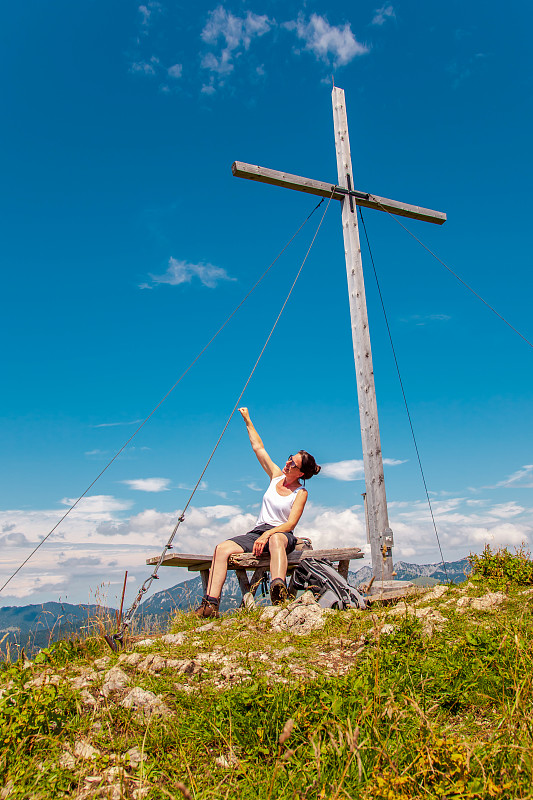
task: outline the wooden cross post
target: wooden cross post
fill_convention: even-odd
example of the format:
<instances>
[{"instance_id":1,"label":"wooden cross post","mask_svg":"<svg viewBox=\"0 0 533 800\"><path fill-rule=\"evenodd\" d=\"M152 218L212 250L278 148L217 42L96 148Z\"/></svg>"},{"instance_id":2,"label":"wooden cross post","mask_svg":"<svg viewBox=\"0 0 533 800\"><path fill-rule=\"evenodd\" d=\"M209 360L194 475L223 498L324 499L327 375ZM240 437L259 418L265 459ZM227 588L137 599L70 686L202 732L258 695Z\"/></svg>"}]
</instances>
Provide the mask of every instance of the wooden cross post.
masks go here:
<instances>
[{"instance_id":1,"label":"wooden cross post","mask_svg":"<svg viewBox=\"0 0 533 800\"><path fill-rule=\"evenodd\" d=\"M373 369L358 226L357 205L442 225L446 220L446 214L365 193L354 188L344 90L334 86L332 96L338 175L338 183L334 184L313 180L257 166L235 162L232 167L233 175L325 197L340 200L341 207L354 354L357 382L366 490L366 510L367 530L371 548L373 575L377 581L391 579L393 572L392 548L393 536L389 526Z\"/></svg>"}]
</instances>

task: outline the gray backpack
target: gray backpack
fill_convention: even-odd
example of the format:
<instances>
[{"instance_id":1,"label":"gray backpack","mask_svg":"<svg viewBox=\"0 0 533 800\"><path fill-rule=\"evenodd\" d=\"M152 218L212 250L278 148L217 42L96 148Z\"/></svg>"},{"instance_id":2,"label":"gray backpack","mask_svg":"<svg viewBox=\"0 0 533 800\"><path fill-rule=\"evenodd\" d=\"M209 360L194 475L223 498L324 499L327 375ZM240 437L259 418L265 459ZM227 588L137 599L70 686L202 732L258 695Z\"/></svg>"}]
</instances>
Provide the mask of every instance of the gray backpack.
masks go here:
<instances>
[{"instance_id":1,"label":"gray backpack","mask_svg":"<svg viewBox=\"0 0 533 800\"><path fill-rule=\"evenodd\" d=\"M295 595L298 590L310 590L321 607L326 608L336 608L340 610L351 608L366 609L367 605L364 597L339 574L331 562L325 559L306 558L301 560L292 575L288 589L289 596Z\"/></svg>"}]
</instances>

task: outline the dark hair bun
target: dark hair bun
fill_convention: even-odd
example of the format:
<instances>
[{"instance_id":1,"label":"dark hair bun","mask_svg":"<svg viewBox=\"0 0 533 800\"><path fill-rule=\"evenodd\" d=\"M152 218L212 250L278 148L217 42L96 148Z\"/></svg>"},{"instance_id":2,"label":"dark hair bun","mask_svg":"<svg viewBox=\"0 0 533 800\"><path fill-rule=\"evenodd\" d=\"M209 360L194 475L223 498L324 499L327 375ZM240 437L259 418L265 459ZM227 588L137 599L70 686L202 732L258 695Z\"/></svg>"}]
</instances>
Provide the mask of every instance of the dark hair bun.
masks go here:
<instances>
[{"instance_id":1,"label":"dark hair bun","mask_svg":"<svg viewBox=\"0 0 533 800\"><path fill-rule=\"evenodd\" d=\"M317 475L320 471L321 467L317 464L313 456L306 451L301 450L298 451L302 458L301 473L302 471L304 480L310 479L313 475Z\"/></svg>"}]
</instances>

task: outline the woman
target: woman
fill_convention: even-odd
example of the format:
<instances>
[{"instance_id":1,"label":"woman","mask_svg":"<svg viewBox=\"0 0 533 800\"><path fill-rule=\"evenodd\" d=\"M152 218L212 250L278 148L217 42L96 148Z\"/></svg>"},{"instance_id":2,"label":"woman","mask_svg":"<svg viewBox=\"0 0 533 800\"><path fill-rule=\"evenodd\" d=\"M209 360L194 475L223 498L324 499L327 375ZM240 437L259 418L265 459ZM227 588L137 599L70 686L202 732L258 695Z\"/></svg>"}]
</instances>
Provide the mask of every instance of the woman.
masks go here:
<instances>
[{"instance_id":1,"label":"woman","mask_svg":"<svg viewBox=\"0 0 533 800\"><path fill-rule=\"evenodd\" d=\"M206 594L195 614L201 617L217 617L221 593L227 572L228 559L231 555L247 552L259 557L264 553L270 553L270 569L272 578L270 590L272 604L282 603L287 597L285 578L287 570L287 555L295 549L297 540L293 531L303 512L307 499L307 491L299 482L319 473L320 468L310 454L302 450L289 457L282 470L270 458L259 435L252 424L248 410L245 406L239 410L245 422L253 451L270 479L270 484L264 496L260 513L253 530L244 535L234 537L217 546L214 553Z\"/></svg>"}]
</instances>

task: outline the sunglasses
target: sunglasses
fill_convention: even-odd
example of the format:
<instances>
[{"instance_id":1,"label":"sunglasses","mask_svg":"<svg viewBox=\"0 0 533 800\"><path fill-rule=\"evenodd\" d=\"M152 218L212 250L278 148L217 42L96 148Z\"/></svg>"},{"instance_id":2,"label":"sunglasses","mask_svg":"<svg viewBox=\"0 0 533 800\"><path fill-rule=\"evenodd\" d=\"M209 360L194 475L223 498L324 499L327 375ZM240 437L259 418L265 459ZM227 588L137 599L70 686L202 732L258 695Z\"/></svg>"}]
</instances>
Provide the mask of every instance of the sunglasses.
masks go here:
<instances>
[{"instance_id":1,"label":"sunglasses","mask_svg":"<svg viewBox=\"0 0 533 800\"><path fill-rule=\"evenodd\" d=\"M297 466L293 459L293 455L292 454L288 456L287 463L289 464L290 468L295 468L301 471L300 467Z\"/></svg>"}]
</instances>

